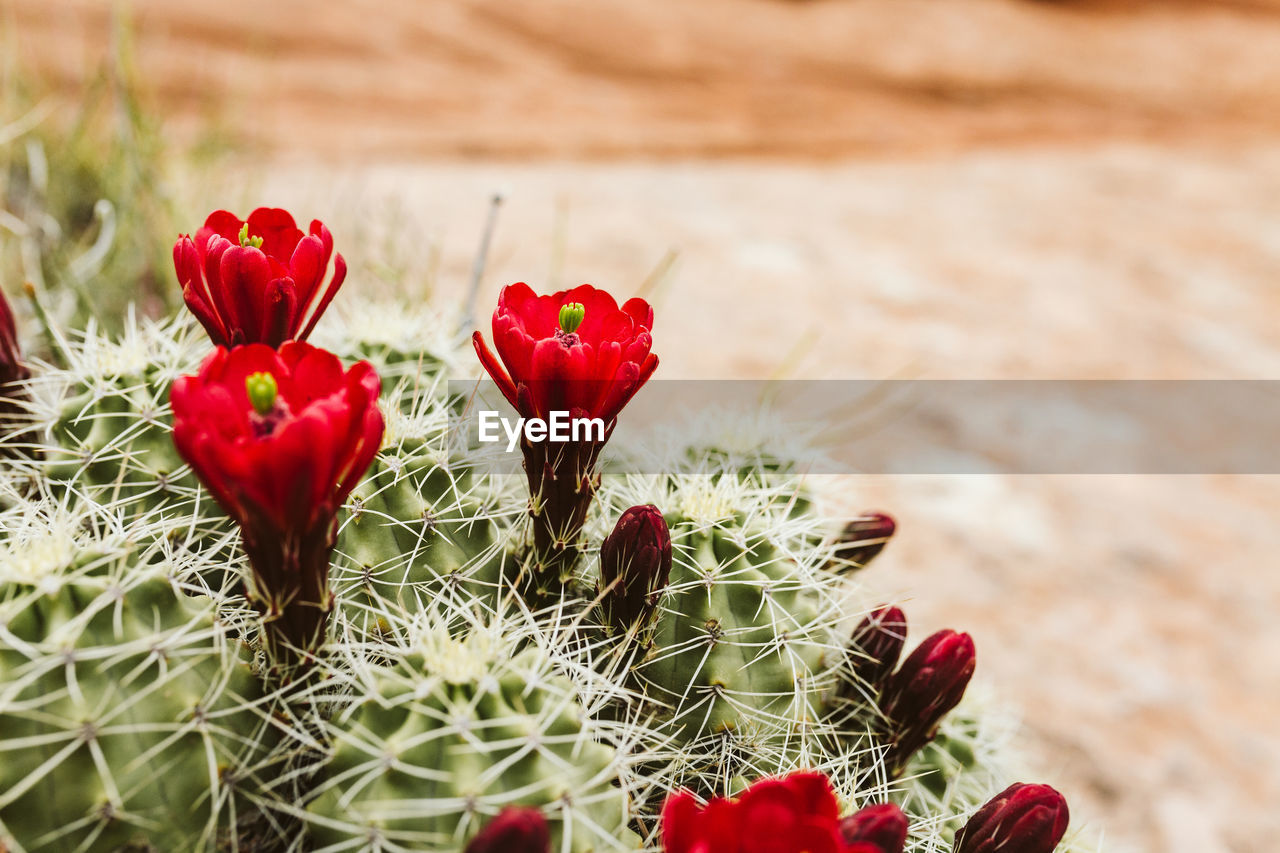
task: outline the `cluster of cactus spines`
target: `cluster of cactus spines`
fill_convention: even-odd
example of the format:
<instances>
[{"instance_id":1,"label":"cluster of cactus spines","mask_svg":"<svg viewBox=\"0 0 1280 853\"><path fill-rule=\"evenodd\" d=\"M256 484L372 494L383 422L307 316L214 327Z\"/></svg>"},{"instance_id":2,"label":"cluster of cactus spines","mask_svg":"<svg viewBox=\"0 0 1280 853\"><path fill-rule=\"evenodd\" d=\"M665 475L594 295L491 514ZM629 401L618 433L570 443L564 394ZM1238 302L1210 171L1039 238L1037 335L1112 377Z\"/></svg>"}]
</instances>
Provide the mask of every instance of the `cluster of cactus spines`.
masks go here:
<instances>
[{"instance_id":1,"label":"cluster of cactus spines","mask_svg":"<svg viewBox=\"0 0 1280 853\"><path fill-rule=\"evenodd\" d=\"M513 806L537 808L549 822L556 849L571 851L635 850L637 844L627 826L630 815L627 794L617 783L626 776L627 756L606 742L607 733L588 718L576 685L536 648L521 648L521 632L513 626L476 627L459 640L443 622L430 618L411 626L404 639L409 649L384 663L361 662L354 667L350 695L326 725L332 752L308 809L312 840L321 848L347 849L355 839L382 849L456 849L494 816Z\"/></svg>"},{"instance_id":2,"label":"cluster of cactus spines","mask_svg":"<svg viewBox=\"0 0 1280 853\"><path fill-rule=\"evenodd\" d=\"M377 457L338 513L329 584L335 605L312 669L286 685L274 679L260 621L244 595L249 568L236 530L172 448L170 386L179 375L194 373L206 349L192 320L128 322L122 339L52 329L59 366L39 362L23 384L40 447L0 470L0 723L0 773L0 848L112 850L128 845L166 850L490 850L504 838L565 851L659 849L661 803L679 787L705 797L735 795L759 778L805 769L822 772L859 820L846 826L850 844L894 843L899 824L864 808L893 800L910 820L905 853L948 850L967 817L1010 780L1001 760L1006 725L971 701L954 708L972 671L972 648L951 632L928 639L898 667L906 629L901 609L867 601L848 571L869 564L893 533L892 518L875 513L834 531L821 515L794 459L760 443L686 440L666 474L593 475L580 528L549 563L538 543L538 508L519 476L494 474L451 457L449 376L466 367L444 316L415 331L388 332L381 321L401 314L356 300L318 326L316 337L345 362L367 358L380 375L386 429ZM532 596L526 573L552 564L557 577ZM99 719L106 697L124 698L121 727ZM163 782L146 776L149 767L171 768ZM31 439L9 430L0 448ZM154 640L167 637L176 651L157 653ZM1091 849L1069 840L1059 851Z\"/></svg>"},{"instance_id":3,"label":"cluster of cactus spines","mask_svg":"<svg viewBox=\"0 0 1280 853\"><path fill-rule=\"evenodd\" d=\"M20 851L116 850L139 844L158 850L211 847L234 832L237 822L252 810L259 773L265 771L274 738L269 699L251 670L249 654L240 641L231 614L221 612L211 598L191 595L156 548L139 549L120 519L95 518L91 509L46 498L6 511L0 519L8 540L0 548L0 789L0 849Z\"/></svg>"},{"instance_id":4,"label":"cluster of cactus spines","mask_svg":"<svg viewBox=\"0 0 1280 853\"><path fill-rule=\"evenodd\" d=\"M349 500L349 512L339 531L334 571L340 589L355 587L372 596L398 601L456 593L473 597L496 593L504 565L510 558L503 532L524 509L512 506L495 484L465 468L449 465L450 408L442 375L421 377L424 385L406 381L384 396L387 428L381 452Z\"/></svg>"}]
</instances>

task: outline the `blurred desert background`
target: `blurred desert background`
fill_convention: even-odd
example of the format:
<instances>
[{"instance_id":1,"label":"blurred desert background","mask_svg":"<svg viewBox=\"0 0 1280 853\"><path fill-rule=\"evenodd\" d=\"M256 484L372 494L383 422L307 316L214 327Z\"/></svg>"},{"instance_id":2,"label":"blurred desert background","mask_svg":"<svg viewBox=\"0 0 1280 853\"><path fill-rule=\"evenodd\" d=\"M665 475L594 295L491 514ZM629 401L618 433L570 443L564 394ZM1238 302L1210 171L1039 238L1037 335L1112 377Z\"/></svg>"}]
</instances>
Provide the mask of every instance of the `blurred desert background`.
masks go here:
<instances>
[{"instance_id":1,"label":"blurred desert background","mask_svg":"<svg viewBox=\"0 0 1280 853\"><path fill-rule=\"evenodd\" d=\"M71 121L87 101L109 95L123 60L174 164L165 181L183 231L195 230L207 209L272 204L326 220L356 270L346 288L383 286L389 264L438 300L463 295L493 193L503 198L479 304L516 279L544 288L588 281L622 294L647 286L654 297L663 377L1280 379L1280 3L1273 0L539 0L222 1L214 6L154 0L0 0L0 52L6 74L39 95L1 115L0 124ZM825 477L820 485L842 509L885 508L900 519L900 535L865 577L888 596L906 597L915 640L940 626L969 629L979 645L978 678L1023 717L1030 775L1064 790L1078 827L1104 832L1117 851L1270 853L1280 840L1280 478L1207 476Z\"/></svg>"}]
</instances>

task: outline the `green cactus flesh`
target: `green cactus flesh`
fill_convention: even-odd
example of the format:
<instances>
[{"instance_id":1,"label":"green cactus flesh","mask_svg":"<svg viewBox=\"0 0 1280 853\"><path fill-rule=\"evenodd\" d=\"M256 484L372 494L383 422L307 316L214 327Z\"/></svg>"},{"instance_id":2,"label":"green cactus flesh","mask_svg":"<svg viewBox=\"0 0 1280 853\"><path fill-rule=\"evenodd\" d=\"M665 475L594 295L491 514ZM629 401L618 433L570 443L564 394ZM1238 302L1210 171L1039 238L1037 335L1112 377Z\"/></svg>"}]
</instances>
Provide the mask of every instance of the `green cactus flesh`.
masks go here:
<instances>
[{"instance_id":1,"label":"green cactus flesh","mask_svg":"<svg viewBox=\"0 0 1280 853\"><path fill-rule=\"evenodd\" d=\"M152 573L132 571L97 575L73 575L49 585L6 584L0 614L0 845L33 851L113 850L131 843L161 850L199 850L230 829L247 807L239 791L250 783L257 754L268 740L263 722L253 705L262 695L236 640L215 614L211 601L176 593L169 581Z\"/></svg>"},{"instance_id":2,"label":"green cactus flesh","mask_svg":"<svg viewBox=\"0 0 1280 853\"><path fill-rule=\"evenodd\" d=\"M310 805L312 835L318 844L343 845L362 838L371 849L380 844L402 845L407 849L457 850L490 817L509 804L540 807L552 823L556 849L587 852L636 848L626 824L627 798L615 785L619 758L610 747L594 741L586 730L570 683L539 666L532 652L504 662L458 660L474 654L458 643L454 651L427 658L419 653L373 675L353 706L330 725L334 748L318 798ZM430 674L443 658L451 659L452 672Z\"/></svg>"}]
</instances>

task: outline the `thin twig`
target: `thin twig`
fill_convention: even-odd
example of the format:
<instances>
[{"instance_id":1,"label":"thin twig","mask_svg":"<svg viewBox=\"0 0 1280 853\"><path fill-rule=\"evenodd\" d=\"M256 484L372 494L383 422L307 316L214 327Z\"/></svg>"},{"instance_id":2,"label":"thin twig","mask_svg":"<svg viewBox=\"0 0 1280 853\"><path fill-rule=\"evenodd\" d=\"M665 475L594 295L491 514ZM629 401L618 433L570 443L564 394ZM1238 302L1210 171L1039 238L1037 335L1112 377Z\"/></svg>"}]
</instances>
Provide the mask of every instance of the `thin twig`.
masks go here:
<instances>
[{"instance_id":1,"label":"thin twig","mask_svg":"<svg viewBox=\"0 0 1280 853\"><path fill-rule=\"evenodd\" d=\"M473 264L471 280L463 317L459 327L459 335L466 335L475 326L475 308L488 257L492 237L496 227L498 211L503 201L503 195L496 193L492 196L484 231Z\"/></svg>"}]
</instances>

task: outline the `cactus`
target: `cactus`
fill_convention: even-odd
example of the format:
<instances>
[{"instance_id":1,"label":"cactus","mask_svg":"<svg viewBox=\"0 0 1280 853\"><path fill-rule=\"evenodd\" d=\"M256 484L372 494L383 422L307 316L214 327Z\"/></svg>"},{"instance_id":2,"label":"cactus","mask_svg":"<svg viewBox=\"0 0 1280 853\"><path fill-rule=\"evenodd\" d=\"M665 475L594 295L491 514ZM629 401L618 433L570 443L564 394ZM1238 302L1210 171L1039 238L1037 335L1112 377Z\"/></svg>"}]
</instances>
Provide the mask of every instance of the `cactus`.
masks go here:
<instances>
[{"instance_id":1,"label":"cactus","mask_svg":"<svg viewBox=\"0 0 1280 853\"><path fill-rule=\"evenodd\" d=\"M46 500L3 519L9 537L0 556L3 585L0 595L0 835L0 848L19 850L109 850L131 845L159 849L202 849L231 832L239 819L250 812L256 775L273 739L262 691L233 628L209 597L186 595L164 561L133 550L119 525L87 534L95 519Z\"/></svg>"},{"instance_id":2,"label":"cactus","mask_svg":"<svg viewBox=\"0 0 1280 853\"><path fill-rule=\"evenodd\" d=\"M460 638L429 618L410 628L407 653L387 665L354 667L355 686L348 703L327 725L333 751L315 800L309 807L312 835L317 844L340 846L360 839L372 846L457 850L488 818L513 805L538 807L550 821L556 849L581 852L634 849L638 846L627 827L627 795L615 785L625 773L624 755L599 740L603 734L587 721L573 682L556 672L550 661L533 648L512 654L519 645L516 632L497 626L476 626Z\"/></svg>"},{"instance_id":3,"label":"cactus","mask_svg":"<svg viewBox=\"0 0 1280 853\"><path fill-rule=\"evenodd\" d=\"M658 476L593 471L587 494L565 499L574 537L548 559L546 522L524 476L490 474L451 455L451 418L466 402L450 395L448 378L475 371L449 323L429 310L374 305L346 293L347 304L318 326L314 340L345 363L367 358L382 377L383 444L338 514L326 605L306 671L280 673L246 589L240 534L173 449L169 395L177 376L193 373L208 350L191 318L127 322L120 337L51 328L59 366L36 362L23 386L39 447L0 466L0 845L19 850L463 850L497 815L542 815L556 851L656 850L662 801L680 786L701 797L736 795L760 777L808 768L828 776L846 812L892 800L910 820L906 853L947 850L968 817L1010 782L1006 720L973 694L946 714L966 685L951 682L945 706L913 716L909 738L898 737L904 703L884 701L902 640L881 649L854 632L860 618L883 607L860 589L860 572L893 530L885 515L841 529L803 482L800 452L766 437L680 434ZM648 504L645 549L664 557L640 586L630 587L619 546L609 546L604 579L597 559L605 536L631 508ZM557 581L531 590L523 573L539 566ZM559 330L569 338L591 320L570 315ZM1089 842L1069 838L1059 850L1088 851Z\"/></svg>"}]
</instances>

